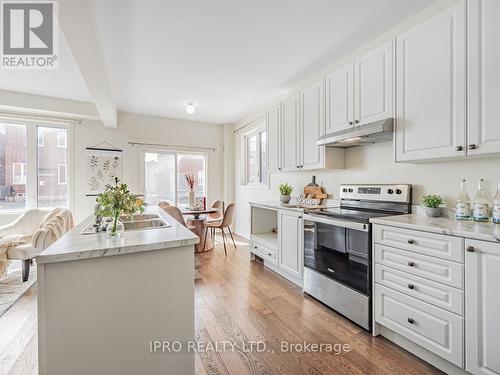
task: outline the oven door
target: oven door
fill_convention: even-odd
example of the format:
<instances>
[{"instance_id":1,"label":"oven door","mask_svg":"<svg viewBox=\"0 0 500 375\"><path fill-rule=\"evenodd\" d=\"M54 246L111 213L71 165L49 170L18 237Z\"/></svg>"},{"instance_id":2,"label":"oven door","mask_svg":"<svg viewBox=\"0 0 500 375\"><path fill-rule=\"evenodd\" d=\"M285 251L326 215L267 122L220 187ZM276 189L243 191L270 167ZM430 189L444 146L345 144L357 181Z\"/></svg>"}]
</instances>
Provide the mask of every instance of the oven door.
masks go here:
<instances>
[{"instance_id":1,"label":"oven door","mask_svg":"<svg viewBox=\"0 0 500 375\"><path fill-rule=\"evenodd\" d=\"M304 219L304 265L309 268L337 282L368 296L370 295L370 285L371 239L370 224L360 223L334 219L305 214Z\"/></svg>"}]
</instances>

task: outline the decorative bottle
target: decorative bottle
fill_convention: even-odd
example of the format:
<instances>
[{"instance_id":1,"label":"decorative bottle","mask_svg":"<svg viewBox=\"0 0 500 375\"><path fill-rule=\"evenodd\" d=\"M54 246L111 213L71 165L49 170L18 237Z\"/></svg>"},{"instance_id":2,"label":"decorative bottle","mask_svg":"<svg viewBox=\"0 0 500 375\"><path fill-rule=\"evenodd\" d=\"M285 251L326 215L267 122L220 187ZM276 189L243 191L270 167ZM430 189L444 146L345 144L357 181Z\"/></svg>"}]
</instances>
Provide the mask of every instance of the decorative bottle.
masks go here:
<instances>
[{"instance_id":1,"label":"decorative bottle","mask_svg":"<svg viewBox=\"0 0 500 375\"><path fill-rule=\"evenodd\" d=\"M467 192L467 184L465 179L462 179L460 186L460 192L456 204L456 211L455 216L457 220L471 220L471 213L470 200L469 196Z\"/></svg>"},{"instance_id":2,"label":"decorative bottle","mask_svg":"<svg viewBox=\"0 0 500 375\"><path fill-rule=\"evenodd\" d=\"M490 220L489 209L489 204L490 202L488 198L484 189L484 179L480 179L478 187L478 191L474 200L473 215L474 221L482 222L486 222Z\"/></svg>"},{"instance_id":3,"label":"decorative bottle","mask_svg":"<svg viewBox=\"0 0 500 375\"><path fill-rule=\"evenodd\" d=\"M493 206L493 222L499 224L500 224L500 180L499 178L497 185L497 191L494 199Z\"/></svg>"}]
</instances>

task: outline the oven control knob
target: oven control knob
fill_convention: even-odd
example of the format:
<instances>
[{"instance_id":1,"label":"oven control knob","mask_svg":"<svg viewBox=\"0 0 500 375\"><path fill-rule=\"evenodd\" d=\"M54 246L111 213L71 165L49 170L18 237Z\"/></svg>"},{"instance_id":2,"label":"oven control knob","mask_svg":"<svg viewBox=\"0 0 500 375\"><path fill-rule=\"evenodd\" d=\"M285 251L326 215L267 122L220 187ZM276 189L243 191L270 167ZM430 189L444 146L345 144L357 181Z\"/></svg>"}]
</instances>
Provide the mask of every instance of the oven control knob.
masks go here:
<instances>
[{"instance_id":1,"label":"oven control knob","mask_svg":"<svg viewBox=\"0 0 500 375\"><path fill-rule=\"evenodd\" d=\"M389 194L393 194L394 193L393 189L387 189L387 193Z\"/></svg>"},{"instance_id":2,"label":"oven control knob","mask_svg":"<svg viewBox=\"0 0 500 375\"><path fill-rule=\"evenodd\" d=\"M402 194L402 191L400 189L396 189L396 194Z\"/></svg>"},{"instance_id":3,"label":"oven control knob","mask_svg":"<svg viewBox=\"0 0 500 375\"><path fill-rule=\"evenodd\" d=\"M352 190L354 189L350 188L349 187L348 192L352 193L354 191Z\"/></svg>"}]
</instances>

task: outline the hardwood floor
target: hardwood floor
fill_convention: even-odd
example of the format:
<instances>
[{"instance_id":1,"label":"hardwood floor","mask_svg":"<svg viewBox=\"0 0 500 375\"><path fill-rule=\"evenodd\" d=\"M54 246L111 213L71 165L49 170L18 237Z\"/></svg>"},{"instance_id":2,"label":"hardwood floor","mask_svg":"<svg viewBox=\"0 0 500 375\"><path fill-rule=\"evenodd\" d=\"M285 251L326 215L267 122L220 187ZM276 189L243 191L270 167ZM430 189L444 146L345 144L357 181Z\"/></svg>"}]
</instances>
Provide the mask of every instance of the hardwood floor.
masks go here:
<instances>
[{"instance_id":1,"label":"hardwood floor","mask_svg":"<svg viewBox=\"0 0 500 375\"><path fill-rule=\"evenodd\" d=\"M200 265L200 277L195 281L196 333L199 348L206 347L206 351L199 351L196 356L196 375L227 374L231 375L262 374L441 374L441 372L383 338L374 338L362 329L311 298L303 295L301 289L267 269L260 262L249 262L246 245L237 238L238 250L229 245L227 258L220 243L213 251L197 254ZM36 287L33 287L10 309L0 319L0 374L37 374L36 305ZM348 344L351 350L336 354L330 351L316 352L312 350L301 352L282 350L282 342L301 344Z\"/></svg>"}]
</instances>

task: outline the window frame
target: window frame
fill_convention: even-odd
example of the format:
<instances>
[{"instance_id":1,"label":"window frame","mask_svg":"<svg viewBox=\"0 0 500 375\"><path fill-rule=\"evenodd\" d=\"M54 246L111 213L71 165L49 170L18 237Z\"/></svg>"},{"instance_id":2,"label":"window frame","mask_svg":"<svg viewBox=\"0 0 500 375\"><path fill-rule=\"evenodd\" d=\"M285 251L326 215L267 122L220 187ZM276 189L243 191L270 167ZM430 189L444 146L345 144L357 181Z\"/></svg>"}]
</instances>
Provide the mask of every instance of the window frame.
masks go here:
<instances>
[{"instance_id":1,"label":"window frame","mask_svg":"<svg viewBox=\"0 0 500 375\"><path fill-rule=\"evenodd\" d=\"M202 155L204 158L204 164L205 168L203 179L205 186L204 191L208 201L209 192L208 183L207 175L208 177L208 169L209 157L206 152L201 152L195 149L189 150L183 150L181 151L173 149L168 148L151 148L142 148L140 152L140 167L142 190L145 201L147 198L147 194L145 184L146 173L145 164L145 153L155 153L167 155L173 155L175 158L175 164L174 169L175 179L174 204L178 205L178 179L178 155Z\"/></svg>"},{"instance_id":2,"label":"window frame","mask_svg":"<svg viewBox=\"0 0 500 375\"><path fill-rule=\"evenodd\" d=\"M12 185L26 185L27 176L26 169L26 163L12 163ZM17 166L21 166L21 175L20 173L21 179L24 177L24 182L16 182L16 178L15 180L16 175L15 172L16 168L15 167Z\"/></svg>"},{"instance_id":3,"label":"window frame","mask_svg":"<svg viewBox=\"0 0 500 375\"><path fill-rule=\"evenodd\" d=\"M67 143L68 145L67 138L67 133L59 132L57 135L57 147L60 148L67 148ZM60 143L61 135L64 135L63 140L64 138L64 144L62 144Z\"/></svg>"},{"instance_id":4,"label":"window frame","mask_svg":"<svg viewBox=\"0 0 500 375\"><path fill-rule=\"evenodd\" d=\"M261 134L266 132L266 160L268 161L269 150L268 137L268 132L267 127L265 124L253 128L249 131L243 134L242 139L242 146L243 151L242 155L243 161L243 171L244 175L243 180L245 185L249 187L269 187L269 165L265 176L263 176L262 171L262 151L261 140L262 142ZM257 143L257 163L259 170L259 182L248 182L248 139L256 135Z\"/></svg>"},{"instance_id":5,"label":"window frame","mask_svg":"<svg viewBox=\"0 0 500 375\"><path fill-rule=\"evenodd\" d=\"M0 210L0 215L20 214L30 209L34 209L38 208L38 147L44 147L44 145L39 144L38 127L60 128L66 130L67 149L67 194L69 195L68 204L68 208L74 212L75 203L74 200L74 176L72 167L74 158L73 151L73 130L75 121L71 120L42 118L42 117L8 114L10 115L0 116L0 123L25 126L26 134L26 160L25 164L26 178L26 190L25 194L26 198L25 207L20 209L10 209Z\"/></svg>"}]
</instances>

